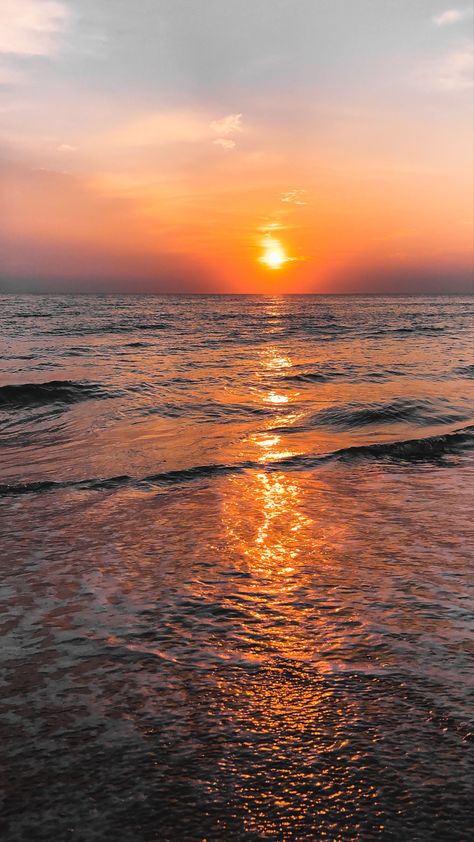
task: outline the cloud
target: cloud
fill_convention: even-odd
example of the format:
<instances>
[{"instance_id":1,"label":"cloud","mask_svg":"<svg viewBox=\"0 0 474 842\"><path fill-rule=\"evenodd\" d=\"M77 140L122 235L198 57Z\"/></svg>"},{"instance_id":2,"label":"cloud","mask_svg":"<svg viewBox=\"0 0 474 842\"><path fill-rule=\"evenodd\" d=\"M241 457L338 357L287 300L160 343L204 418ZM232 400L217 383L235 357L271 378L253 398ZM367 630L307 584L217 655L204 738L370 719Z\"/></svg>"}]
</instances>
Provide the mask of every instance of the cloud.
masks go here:
<instances>
[{"instance_id":1,"label":"cloud","mask_svg":"<svg viewBox=\"0 0 474 842\"><path fill-rule=\"evenodd\" d=\"M295 189L281 194L281 201L285 203L293 204L298 205L305 205L308 203L305 199L307 190L302 189Z\"/></svg>"},{"instance_id":2,"label":"cloud","mask_svg":"<svg viewBox=\"0 0 474 842\"><path fill-rule=\"evenodd\" d=\"M438 27L454 24L471 17L471 10L467 9L459 9L453 8L445 11L437 16L433 20Z\"/></svg>"},{"instance_id":3,"label":"cloud","mask_svg":"<svg viewBox=\"0 0 474 842\"><path fill-rule=\"evenodd\" d=\"M419 66L417 75L418 81L424 87L443 92L451 93L467 91L473 88L474 80L473 76L474 68L474 52L472 43L466 41L455 48L433 60L426 62Z\"/></svg>"},{"instance_id":4,"label":"cloud","mask_svg":"<svg viewBox=\"0 0 474 842\"><path fill-rule=\"evenodd\" d=\"M242 127L241 123L242 119L242 114L230 114L220 119L212 122L210 125L211 130L221 136L227 136L242 131Z\"/></svg>"},{"instance_id":5,"label":"cloud","mask_svg":"<svg viewBox=\"0 0 474 842\"><path fill-rule=\"evenodd\" d=\"M449 53L440 60L437 67L437 72L435 80L435 85L439 90L446 91L457 91L468 90L473 87L474 55L473 44L466 43Z\"/></svg>"},{"instance_id":6,"label":"cloud","mask_svg":"<svg viewBox=\"0 0 474 842\"><path fill-rule=\"evenodd\" d=\"M209 127L212 132L220 135L213 140L213 144L220 146L223 149L230 151L236 147L236 141L229 136L233 135L242 131L242 113L234 114L230 114L218 120L211 122Z\"/></svg>"},{"instance_id":7,"label":"cloud","mask_svg":"<svg viewBox=\"0 0 474 842\"><path fill-rule=\"evenodd\" d=\"M57 53L59 37L68 30L71 18L68 8L58 0L0 0L0 53L24 56L48 56Z\"/></svg>"},{"instance_id":8,"label":"cloud","mask_svg":"<svg viewBox=\"0 0 474 842\"><path fill-rule=\"evenodd\" d=\"M214 144L219 146L226 150L230 150L236 147L236 143L234 140L227 138L218 138L213 141Z\"/></svg>"},{"instance_id":9,"label":"cloud","mask_svg":"<svg viewBox=\"0 0 474 842\"><path fill-rule=\"evenodd\" d=\"M183 109L150 114L144 116L131 122L114 133L112 139L114 143L124 146L134 146L138 147L171 145L181 143L212 143L228 150L233 149L236 145L236 141L231 138L232 134L242 131L241 120L242 114L232 114L215 121L209 122L209 116L197 111Z\"/></svg>"},{"instance_id":10,"label":"cloud","mask_svg":"<svg viewBox=\"0 0 474 842\"><path fill-rule=\"evenodd\" d=\"M63 153L71 153L77 151L77 147L71 145L66 143L62 143L57 147L57 151Z\"/></svg>"}]
</instances>

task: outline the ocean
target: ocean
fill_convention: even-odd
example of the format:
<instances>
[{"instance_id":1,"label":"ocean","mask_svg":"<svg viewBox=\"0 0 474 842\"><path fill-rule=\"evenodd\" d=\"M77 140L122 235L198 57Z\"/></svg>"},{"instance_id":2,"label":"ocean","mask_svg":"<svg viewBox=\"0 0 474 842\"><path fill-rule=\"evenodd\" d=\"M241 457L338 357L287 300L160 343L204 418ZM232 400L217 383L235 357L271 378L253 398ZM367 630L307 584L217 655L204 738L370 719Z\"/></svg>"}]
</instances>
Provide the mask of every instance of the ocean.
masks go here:
<instances>
[{"instance_id":1,"label":"ocean","mask_svg":"<svg viewBox=\"0 0 474 842\"><path fill-rule=\"evenodd\" d=\"M474 651L472 557L474 299L456 297L10 296L0 298L0 528L1 532L3 839L57 842L228 842L250 840L467 840L471 837L474 785L472 668Z\"/></svg>"}]
</instances>

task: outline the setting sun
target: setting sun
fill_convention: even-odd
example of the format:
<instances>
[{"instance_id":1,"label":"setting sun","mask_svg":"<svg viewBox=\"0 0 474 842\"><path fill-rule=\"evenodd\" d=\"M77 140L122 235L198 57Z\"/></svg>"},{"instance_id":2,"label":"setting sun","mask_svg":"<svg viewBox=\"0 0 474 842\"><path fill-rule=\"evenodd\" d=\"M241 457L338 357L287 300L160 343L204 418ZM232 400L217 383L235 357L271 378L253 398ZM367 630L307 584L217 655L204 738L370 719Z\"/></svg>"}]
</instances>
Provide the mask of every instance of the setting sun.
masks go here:
<instances>
[{"instance_id":1,"label":"setting sun","mask_svg":"<svg viewBox=\"0 0 474 842\"><path fill-rule=\"evenodd\" d=\"M264 246L264 253L260 258L260 262L261 262L271 269L280 269L288 260L288 258L281 243L277 240L272 238L265 241Z\"/></svg>"}]
</instances>

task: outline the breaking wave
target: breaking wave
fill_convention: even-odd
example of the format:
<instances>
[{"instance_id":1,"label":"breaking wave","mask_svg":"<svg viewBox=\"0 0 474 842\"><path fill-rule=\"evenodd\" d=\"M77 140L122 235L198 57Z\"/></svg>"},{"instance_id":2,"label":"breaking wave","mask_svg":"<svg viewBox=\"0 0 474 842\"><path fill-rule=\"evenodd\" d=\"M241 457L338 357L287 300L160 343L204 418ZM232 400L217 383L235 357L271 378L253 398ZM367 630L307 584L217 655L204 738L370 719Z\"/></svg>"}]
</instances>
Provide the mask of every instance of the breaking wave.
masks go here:
<instances>
[{"instance_id":1,"label":"breaking wave","mask_svg":"<svg viewBox=\"0 0 474 842\"><path fill-rule=\"evenodd\" d=\"M270 472L285 470L308 470L332 462L356 463L362 461L372 461L397 463L438 462L445 456L461 454L474 448L474 424L446 434L421 438L348 447L324 454L316 455L301 455L265 463L250 461L245 461L233 464L212 464L159 473L139 478L123 475L113 477L61 482L52 480L11 484L0 484L0 496L7 496L68 489L97 491L119 489L127 486L144 487L154 487L178 485L193 481L240 473L247 470L256 470Z\"/></svg>"},{"instance_id":2,"label":"breaking wave","mask_svg":"<svg viewBox=\"0 0 474 842\"><path fill-rule=\"evenodd\" d=\"M447 406L445 402L439 400L435 402L430 400L399 399L390 402L367 404L347 404L327 407L306 418L303 424L296 426L278 427L272 428L272 432L296 433L306 432L317 427L328 427L342 431L357 429L361 427L407 422L419 425L430 424L453 424L469 420L471 416L470 412L460 407Z\"/></svg>"}]
</instances>

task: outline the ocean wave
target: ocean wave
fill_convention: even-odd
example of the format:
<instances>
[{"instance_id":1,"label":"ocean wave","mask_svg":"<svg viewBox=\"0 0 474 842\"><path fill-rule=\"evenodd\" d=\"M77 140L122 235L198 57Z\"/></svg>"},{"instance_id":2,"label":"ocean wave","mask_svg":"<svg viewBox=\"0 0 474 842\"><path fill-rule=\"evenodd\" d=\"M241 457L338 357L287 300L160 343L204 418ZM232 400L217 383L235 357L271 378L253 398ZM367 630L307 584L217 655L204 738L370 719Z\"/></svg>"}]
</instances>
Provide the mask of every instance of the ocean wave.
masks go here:
<instances>
[{"instance_id":1,"label":"ocean wave","mask_svg":"<svg viewBox=\"0 0 474 842\"><path fill-rule=\"evenodd\" d=\"M165 330L170 327L170 323L159 322L154 323L138 323L131 326L132 330Z\"/></svg>"},{"instance_id":2,"label":"ocean wave","mask_svg":"<svg viewBox=\"0 0 474 842\"><path fill-rule=\"evenodd\" d=\"M330 383L342 380L353 382L379 382L389 380L395 377L401 377L405 376L404 372L396 369L381 368L380 370L370 370L362 366L348 365L341 369L329 366L325 366L319 370L305 370L293 373L283 375L279 380L296 384L303 383Z\"/></svg>"},{"instance_id":3,"label":"ocean wave","mask_svg":"<svg viewBox=\"0 0 474 842\"><path fill-rule=\"evenodd\" d=\"M12 314L12 319L19 319L26 318L30 319L30 318L35 320L43 318L49 318L53 317L53 313L23 312Z\"/></svg>"},{"instance_id":4,"label":"ocean wave","mask_svg":"<svg viewBox=\"0 0 474 842\"><path fill-rule=\"evenodd\" d=\"M40 383L26 383L5 385L0 387L0 407L5 408L11 407L34 406L52 403L70 404L89 399L105 397L106 393L102 387L92 384L79 381L67 381L54 380Z\"/></svg>"},{"instance_id":5,"label":"ocean wave","mask_svg":"<svg viewBox=\"0 0 474 842\"><path fill-rule=\"evenodd\" d=\"M400 462L435 461L446 455L460 453L474 448L474 424L446 434L384 443L376 443L345 448L335 452L333 456L342 461L372 459L380 461Z\"/></svg>"},{"instance_id":6,"label":"ocean wave","mask_svg":"<svg viewBox=\"0 0 474 842\"><path fill-rule=\"evenodd\" d=\"M99 491L119 489L128 486L148 488L177 485L193 481L241 473L250 470L264 471L269 473L277 471L310 470L331 462L352 463L371 461L412 465L417 462L440 463L443 457L464 453L474 448L474 424L442 435L380 443L353 446L318 455L299 455L269 462L244 461L232 464L210 464L158 473L140 478L123 475L106 478L96 478L73 481L63 481L47 480L22 483L0 484L0 496L10 496L52 491L69 490Z\"/></svg>"},{"instance_id":7,"label":"ocean wave","mask_svg":"<svg viewBox=\"0 0 474 842\"><path fill-rule=\"evenodd\" d=\"M453 369L453 373L459 377L470 379L474 378L474 364L467 364L469 365L458 367Z\"/></svg>"},{"instance_id":8,"label":"ocean wave","mask_svg":"<svg viewBox=\"0 0 474 842\"><path fill-rule=\"evenodd\" d=\"M37 358L37 355L33 353L29 354L22 355L10 354L4 354L0 355L0 360L33 360Z\"/></svg>"},{"instance_id":9,"label":"ocean wave","mask_svg":"<svg viewBox=\"0 0 474 842\"><path fill-rule=\"evenodd\" d=\"M124 322L122 323L109 323L96 325L64 326L46 331L45 330L44 335L59 336L85 336L121 334L132 333L144 331L156 331L165 330L170 327L170 323L158 322L153 322L149 323L143 322Z\"/></svg>"},{"instance_id":10,"label":"ocean wave","mask_svg":"<svg viewBox=\"0 0 474 842\"><path fill-rule=\"evenodd\" d=\"M318 427L328 427L342 431L349 431L362 427L404 422L414 423L419 425L428 424L451 424L467 421L472 414L459 407L446 406L445 402L434 402L429 400L399 399L391 402L364 404L350 404L330 406L306 418L304 424L296 426L274 427L270 432L299 433L306 432Z\"/></svg>"},{"instance_id":11,"label":"ocean wave","mask_svg":"<svg viewBox=\"0 0 474 842\"><path fill-rule=\"evenodd\" d=\"M254 418L267 418L274 417L275 412L274 408L236 404L212 403L208 402L203 404L175 403L165 403L140 407L140 415L145 416L156 416L172 419L192 416L195 423L214 423L218 422L225 424L237 421L242 422ZM174 380L175 386L180 384ZM134 413L135 409L130 410Z\"/></svg>"},{"instance_id":12,"label":"ocean wave","mask_svg":"<svg viewBox=\"0 0 474 842\"><path fill-rule=\"evenodd\" d=\"M400 335L401 337L412 334L424 336L435 335L445 332L445 327L440 325L418 324L415 323L411 325L403 325L399 327L384 327L369 331L368 337L386 336L390 335L395 337Z\"/></svg>"},{"instance_id":13,"label":"ocean wave","mask_svg":"<svg viewBox=\"0 0 474 842\"><path fill-rule=\"evenodd\" d=\"M296 383L326 383L333 382L334 380L344 376L340 372L326 373L319 371L308 371L292 374L284 375L280 380Z\"/></svg>"}]
</instances>

